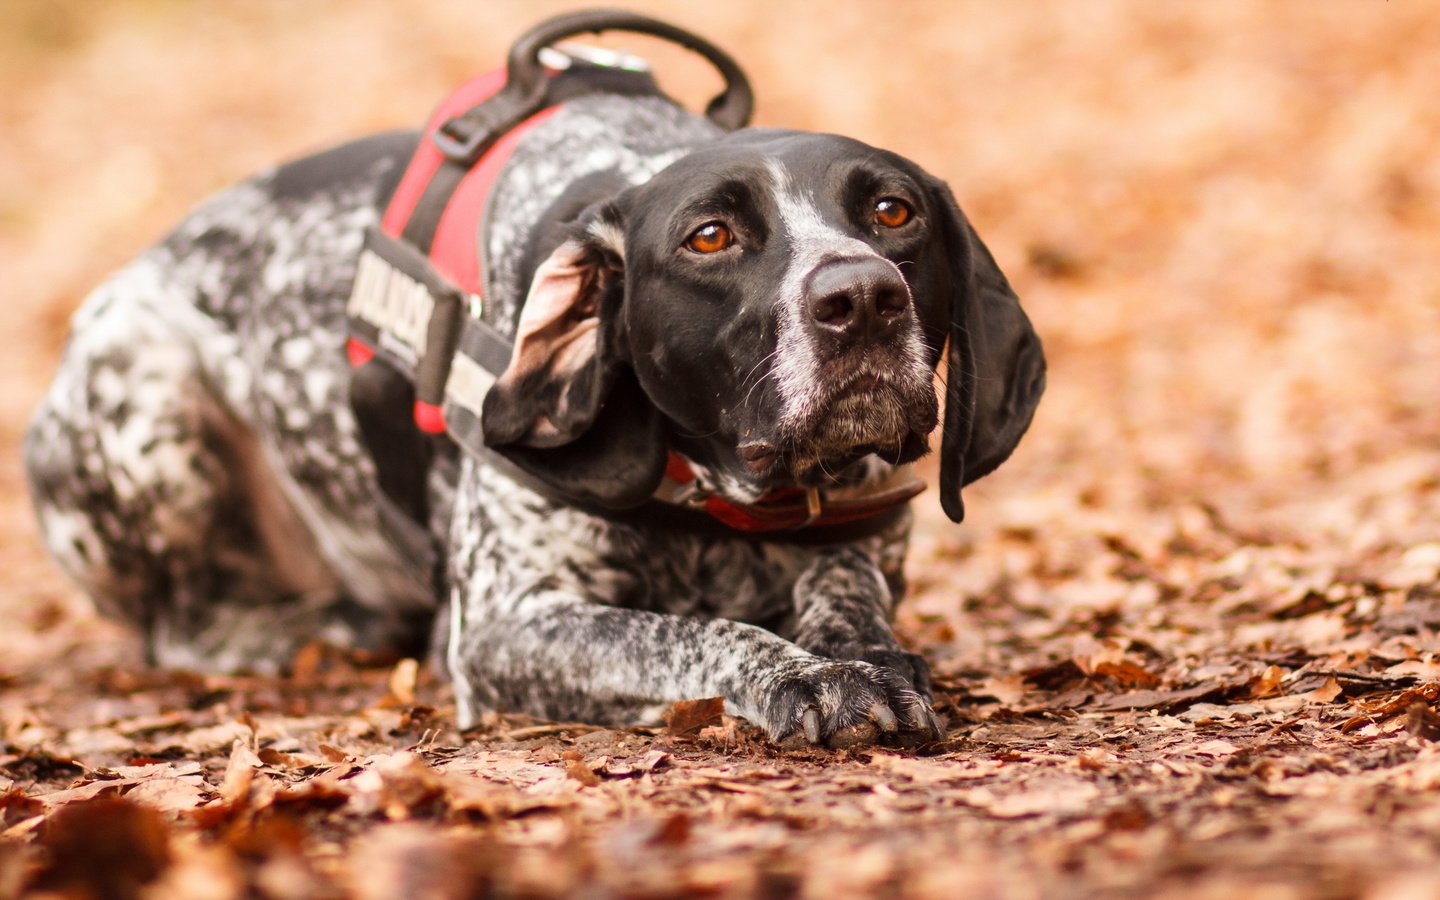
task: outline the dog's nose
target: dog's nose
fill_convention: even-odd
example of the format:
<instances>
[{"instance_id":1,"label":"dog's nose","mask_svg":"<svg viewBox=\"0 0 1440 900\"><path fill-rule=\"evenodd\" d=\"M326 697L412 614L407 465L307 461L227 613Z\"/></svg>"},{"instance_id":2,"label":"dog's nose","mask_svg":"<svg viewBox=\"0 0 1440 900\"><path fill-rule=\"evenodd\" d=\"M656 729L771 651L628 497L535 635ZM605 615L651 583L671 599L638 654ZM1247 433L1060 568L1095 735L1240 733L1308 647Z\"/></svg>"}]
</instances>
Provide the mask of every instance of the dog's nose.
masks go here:
<instances>
[{"instance_id":1,"label":"dog's nose","mask_svg":"<svg viewBox=\"0 0 1440 900\"><path fill-rule=\"evenodd\" d=\"M910 310L910 294L907 286L891 262L878 258L848 258L825 263L813 271L806 284L806 304L815 327L820 333L832 335L846 344L867 344L883 338L895 332Z\"/></svg>"}]
</instances>

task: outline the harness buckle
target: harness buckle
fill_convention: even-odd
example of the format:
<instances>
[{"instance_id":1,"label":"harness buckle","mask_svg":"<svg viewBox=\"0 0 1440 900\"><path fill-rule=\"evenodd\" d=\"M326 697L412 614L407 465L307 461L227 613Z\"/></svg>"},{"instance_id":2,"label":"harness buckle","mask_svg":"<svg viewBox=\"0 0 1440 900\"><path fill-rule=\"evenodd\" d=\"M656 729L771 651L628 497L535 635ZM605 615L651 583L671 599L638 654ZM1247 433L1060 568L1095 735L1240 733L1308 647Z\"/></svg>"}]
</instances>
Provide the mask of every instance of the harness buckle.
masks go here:
<instances>
[{"instance_id":1,"label":"harness buckle","mask_svg":"<svg viewBox=\"0 0 1440 900\"><path fill-rule=\"evenodd\" d=\"M464 116L457 116L443 122L431 135L431 141L448 160L466 166L474 165L494 136L494 129L485 125L477 126L474 120L483 114L476 109Z\"/></svg>"}]
</instances>

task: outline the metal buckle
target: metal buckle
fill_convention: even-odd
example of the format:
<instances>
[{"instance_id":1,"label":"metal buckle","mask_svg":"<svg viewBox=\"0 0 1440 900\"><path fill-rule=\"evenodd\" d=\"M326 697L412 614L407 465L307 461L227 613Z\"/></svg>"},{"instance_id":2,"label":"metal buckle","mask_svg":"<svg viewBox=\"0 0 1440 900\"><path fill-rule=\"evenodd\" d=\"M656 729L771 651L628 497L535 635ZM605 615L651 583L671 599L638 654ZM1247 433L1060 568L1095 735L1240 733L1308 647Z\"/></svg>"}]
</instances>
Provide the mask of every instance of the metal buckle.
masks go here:
<instances>
[{"instance_id":1,"label":"metal buckle","mask_svg":"<svg viewBox=\"0 0 1440 900\"><path fill-rule=\"evenodd\" d=\"M819 488L811 487L806 490L805 498L807 513L807 517L804 521L793 527L797 529L807 527L813 524L821 517L823 509L823 498Z\"/></svg>"},{"instance_id":2,"label":"metal buckle","mask_svg":"<svg viewBox=\"0 0 1440 900\"><path fill-rule=\"evenodd\" d=\"M527 105L525 99L507 92L507 85L498 92L476 106L445 121L429 136L434 144L450 161L471 167L481 158L491 145L530 114L540 108L538 103Z\"/></svg>"},{"instance_id":3,"label":"metal buckle","mask_svg":"<svg viewBox=\"0 0 1440 900\"><path fill-rule=\"evenodd\" d=\"M575 61L597 67L619 69L634 72L648 72L652 69L646 59L630 53L592 45L567 41L563 41L552 46L541 47L537 54L538 61L547 68L558 71L569 69Z\"/></svg>"},{"instance_id":4,"label":"metal buckle","mask_svg":"<svg viewBox=\"0 0 1440 900\"><path fill-rule=\"evenodd\" d=\"M448 120L440 125L431 136L432 143L451 161L465 165L471 165L479 158L482 149L491 135L490 130L485 128L470 128L468 134L464 134L462 129L454 128L459 123L464 122L463 117L458 116Z\"/></svg>"}]
</instances>

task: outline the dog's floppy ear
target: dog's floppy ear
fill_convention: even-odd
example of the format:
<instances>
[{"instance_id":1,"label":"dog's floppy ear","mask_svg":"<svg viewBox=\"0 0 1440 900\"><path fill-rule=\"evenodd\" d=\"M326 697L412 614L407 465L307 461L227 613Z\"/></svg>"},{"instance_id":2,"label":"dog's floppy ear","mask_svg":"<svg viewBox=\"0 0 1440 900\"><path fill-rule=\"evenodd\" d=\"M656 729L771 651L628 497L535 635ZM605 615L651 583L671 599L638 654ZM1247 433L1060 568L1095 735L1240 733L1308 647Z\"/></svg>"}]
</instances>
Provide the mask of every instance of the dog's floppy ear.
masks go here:
<instances>
[{"instance_id":1,"label":"dog's floppy ear","mask_svg":"<svg viewBox=\"0 0 1440 900\"><path fill-rule=\"evenodd\" d=\"M949 519L958 523L965 517L961 488L994 470L1008 458L1029 426L1044 389L1046 367L1041 343L1009 283L957 205L948 187L936 180L931 188L939 210L952 269L952 293L947 355L946 398L941 454L940 500Z\"/></svg>"},{"instance_id":2,"label":"dog's floppy ear","mask_svg":"<svg viewBox=\"0 0 1440 900\"><path fill-rule=\"evenodd\" d=\"M666 457L660 415L643 393L629 365L621 308L624 301L623 240L616 208L607 204L586 212L564 240L537 266L521 313L511 362L484 399L482 423L485 444L566 498L613 509L631 508L649 499L662 477Z\"/></svg>"}]
</instances>

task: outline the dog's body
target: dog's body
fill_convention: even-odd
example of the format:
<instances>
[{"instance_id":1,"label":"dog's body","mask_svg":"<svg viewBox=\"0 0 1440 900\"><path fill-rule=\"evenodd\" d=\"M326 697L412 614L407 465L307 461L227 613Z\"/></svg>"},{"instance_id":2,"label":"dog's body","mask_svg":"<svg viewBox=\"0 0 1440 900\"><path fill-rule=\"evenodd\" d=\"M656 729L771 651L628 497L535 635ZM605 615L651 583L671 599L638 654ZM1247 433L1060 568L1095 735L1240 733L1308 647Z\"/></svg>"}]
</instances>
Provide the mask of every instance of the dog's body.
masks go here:
<instances>
[{"instance_id":1,"label":"dog's body","mask_svg":"<svg viewBox=\"0 0 1440 900\"><path fill-rule=\"evenodd\" d=\"M632 506L653 492L670 451L688 459L704 489L746 504L784 485L823 486L829 496L865 495L922 452L938 418L931 376L954 325L980 346L950 350L973 374L973 435L960 446L969 480L1000 464L1026 428L1043 384L1043 358L1023 313L943 186L906 161L843 138L763 130L728 135L662 99L604 96L578 98L526 135L495 186L483 225L487 319L518 341L513 363L485 401L485 439L566 488L552 493L468 453L440 453L427 474L428 541L398 541L384 525L377 470L349 405L345 309L365 228L376 223L418 137L380 136L280 168L215 197L92 296L77 316L59 375L27 438L26 458L47 545L105 612L141 625L153 662L212 670L280 666L309 639L412 652L433 623L433 647L454 683L461 724L492 708L603 722L633 722L680 698L716 696L778 740L840 743L890 732L914 740L937 734L924 662L900 649L888 625L901 591L908 512L868 536L837 543L758 538L597 509Z\"/></svg>"}]
</instances>

